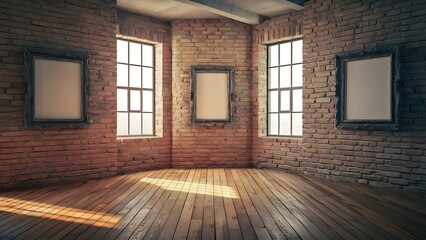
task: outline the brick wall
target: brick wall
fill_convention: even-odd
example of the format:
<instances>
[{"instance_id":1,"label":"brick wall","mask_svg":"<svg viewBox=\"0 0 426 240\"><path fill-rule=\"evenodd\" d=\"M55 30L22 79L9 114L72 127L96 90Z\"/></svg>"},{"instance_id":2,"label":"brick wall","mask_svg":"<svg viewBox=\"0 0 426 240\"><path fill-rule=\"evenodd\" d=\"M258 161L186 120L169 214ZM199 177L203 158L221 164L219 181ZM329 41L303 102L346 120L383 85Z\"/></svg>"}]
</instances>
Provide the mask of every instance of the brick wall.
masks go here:
<instances>
[{"instance_id":1,"label":"brick wall","mask_svg":"<svg viewBox=\"0 0 426 240\"><path fill-rule=\"evenodd\" d=\"M134 14L119 10L118 13L118 37L139 41L151 43L155 44L156 58L155 68L156 68L155 78L156 84L155 83L156 97L155 102L156 122L155 126L156 132L156 137L150 138L118 139L118 171L122 173L150 169L171 167L171 98L172 94L171 51L171 31L170 22L162 22L156 19Z\"/></svg>"},{"instance_id":2,"label":"brick wall","mask_svg":"<svg viewBox=\"0 0 426 240\"><path fill-rule=\"evenodd\" d=\"M172 104L173 118L172 135L172 166L177 167L193 167L246 166L250 165L251 108L250 104L251 90L250 82L251 76L251 45L252 41L251 26L227 19L205 19L201 20L172 20L173 95ZM189 71L191 65L223 65L235 67L235 91L237 95L235 103L236 111L233 124L225 126L196 126L190 125L190 82Z\"/></svg>"},{"instance_id":3,"label":"brick wall","mask_svg":"<svg viewBox=\"0 0 426 240\"><path fill-rule=\"evenodd\" d=\"M306 2L304 10L283 15L253 27L227 19L177 20L167 23L119 10L117 15L115 0L81 1L68 0L19 2L0 0L0 188L38 185L69 181L83 181L138 170L169 167L187 167L250 166L278 168L328 179L353 181L358 183L421 190L426 188L426 7L423 0L389 1L354 0L311 0ZM340 52L393 44L402 45L402 131L381 131L335 130L335 55ZM24 127L24 98L26 86L24 79L23 50L25 46L41 46L74 51L87 51L90 57L90 124L87 128L30 130ZM160 134L156 138L116 139L116 36L155 43L157 53L163 56L156 61L156 127ZM266 136L266 44L302 36L304 40L304 138L272 138ZM189 70L191 65L226 65L235 67L236 110L234 123L226 126L193 126L189 124L189 93L190 87Z\"/></svg>"},{"instance_id":4,"label":"brick wall","mask_svg":"<svg viewBox=\"0 0 426 240\"><path fill-rule=\"evenodd\" d=\"M0 0L0 188L5 188L56 183L64 181L79 181L115 175L117 168L116 117L115 113L116 103L115 89L116 83L115 72L116 44L115 40L116 26L116 17L115 0L64 1L10 1ZM24 77L23 50L25 46L37 46L67 50L88 52L90 58L89 62L90 76L90 125L84 128L64 129L44 128L40 130L31 130L24 127L24 99L26 88Z\"/></svg>"},{"instance_id":5,"label":"brick wall","mask_svg":"<svg viewBox=\"0 0 426 240\"><path fill-rule=\"evenodd\" d=\"M292 13L273 19L255 27L253 49L254 53L253 90L253 100L260 99L252 102L254 114L253 128L260 131L253 136L253 164L260 167L280 168L328 179L353 181L364 184L422 190L426 189L426 64L426 6L423 1L400 1L396 0L382 1L316 1L312 0L305 3L305 9L300 13ZM394 44L402 46L401 68L402 92L402 131L381 131L339 130L335 129L335 84L336 80L335 55L340 52ZM263 44L296 36L303 33L304 45L304 133L303 138L295 139L265 137L265 112L266 78L265 71L266 49Z\"/></svg>"}]
</instances>

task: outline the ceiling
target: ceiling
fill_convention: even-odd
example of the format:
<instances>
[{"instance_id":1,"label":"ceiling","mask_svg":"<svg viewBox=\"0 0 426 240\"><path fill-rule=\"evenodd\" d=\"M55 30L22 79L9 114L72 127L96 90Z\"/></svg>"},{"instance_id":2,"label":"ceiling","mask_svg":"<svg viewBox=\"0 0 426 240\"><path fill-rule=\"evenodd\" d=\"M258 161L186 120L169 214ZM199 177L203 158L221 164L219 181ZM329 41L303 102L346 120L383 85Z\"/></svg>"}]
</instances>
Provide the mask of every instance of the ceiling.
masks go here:
<instances>
[{"instance_id":1,"label":"ceiling","mask_svg":"<svg viewBox=\"0 0 426 240\"><path fill-rule=\"evenodd\" d=\"M119 8L132 12L138 13L143 15L155 17L164 20L183 19L206 18L229 18L249 24L257 24L268 18L277 16L292 10L299 10L303 8L303 0L217 0L118 0L117 4Z\"/></svg>"}]
</instances>

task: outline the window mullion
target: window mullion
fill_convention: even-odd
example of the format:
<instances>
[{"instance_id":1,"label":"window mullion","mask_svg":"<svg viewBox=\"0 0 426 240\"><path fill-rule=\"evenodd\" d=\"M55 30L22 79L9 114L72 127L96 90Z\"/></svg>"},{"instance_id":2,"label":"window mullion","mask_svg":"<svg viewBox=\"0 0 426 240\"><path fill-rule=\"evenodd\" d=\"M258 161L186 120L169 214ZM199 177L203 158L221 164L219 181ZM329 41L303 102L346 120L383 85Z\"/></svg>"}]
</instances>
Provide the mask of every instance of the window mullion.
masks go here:
<instances>
[{"instance_id":1,"label":"window mullion","mask_svg":"<svg viewBox=\"0 0 426 240\"><path fill-rule=\"evenodd\" d=\"M155 76L156 76L155 72L155 68L153 66L152 70L153 76L153 80L152 97L152 131L154 135L155 133L155 125L156 127L155 120L155 92L156 86L155 84L156 80ZM153 47L152 52L153 50L152 59L152 65L155 66L155 59L156 53L155 55L155 50Z\"/></svg>"},{"instance_id":2,"label":"window mullion","mask_svg":"<svg viewBox=\"0 0 426 240\"><path fill-rule=\"evenodd\" d=\"M290 135L293 135L293 89L294 91L293 86L293 42L291 42L290 53Z\"/></svg>"},{"instance_id":3,"label":"window mullion","mask_svg":"<svg viewBox=\"0 0 426 240\"><path fill-rule=\"evenodd\" d=\"M129 91L130 83L130 44L131 43L127 42L128 52L127 56L128 58L127 62L128 66L128 82L126 90L127 90L127 118L128 122L127 129L127 135L130 135L130 100L130 89Z\"/></svg>"},{"instance_id":4,"label":"window mullion","mask_svg":"<svg viewBox=\"0 0 426 240\"><path fill-rule=\"evenodd\" d=\"M128 122L128 127L127 131L129 135L130 133L130 111L131 113L130 98L131 98L130 95L130 91L127 87L126 92L127 90L127 106Z\"/></svg>"},{"instance_id":5,"label":"window mullion","mask_svg":"<svg viewBox=\"0 0 426 240\"><path fill-rule=\"evenodd\" d=\"M267 103L266 120L267 131L267 135L271 135L270 126L270 111L269 113L270 103L269 99L270 91L270 59L270 47L267 47L267 79L266 77L267 85L267 92L266 99Z\"/></svg>"},{"instance_id":6,"label":"window mullion","mask_svg":"<svg viewBox=\"0 0 426 240\"><path fill-rule=\"evenodd\" d=\"M144 96L143 89L143 65L142 67L143 61L143 47L141 47L141 80L140 78L141 84L141 89L139 90L141 93L141 97L140 101L141 107L141 134L144 135L143 126L143 94Z\"/></svg>"},{"instance_id":7,"label":"window mullion","mask_svg":"<svg viewBox=\"0 0 426 240\"><path fill-rule=\"evenodd\" d=\"M281 83L280 68L280 57L281 59L280 52L280 45L278 45L278 65L277 69L278 73L278 122L277 120L278 128L278 134L276 135L280 135L280 128L281 126L280 121L281 113L280 115L281 109L281 92L280 87Z\"/></svg>"}]
</instances>

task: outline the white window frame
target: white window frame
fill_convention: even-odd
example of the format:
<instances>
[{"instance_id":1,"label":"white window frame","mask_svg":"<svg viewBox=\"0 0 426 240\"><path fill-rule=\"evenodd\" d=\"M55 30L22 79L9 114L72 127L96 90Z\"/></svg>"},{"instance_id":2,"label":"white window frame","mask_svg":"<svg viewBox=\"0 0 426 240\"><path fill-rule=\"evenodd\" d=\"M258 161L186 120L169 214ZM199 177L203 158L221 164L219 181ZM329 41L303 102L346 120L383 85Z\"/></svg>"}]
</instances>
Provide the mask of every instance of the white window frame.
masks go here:
<instances>
[{"instance_id":1,"label":"white window frame","mask_svg":"<svg viewBox=\"0 0 426 240\"><path fill-rule=\"evenodd\" d=\"M267 110L267 136L286 137L303 137L303 72L302 74L302 84L297 86L293 86L293 68L296 66L302 66L302 73L303 71L303 56L301 62L293 62L293 46L294 42L298 41L302 41L302 48L303 46L303 41L300 37L299 39L294 39L271 44L267 46ZM290 134L281 134L280 124L281 116L285 114L290 114ZM280 67L290 67L290 80L291 78L290 85L291 86L281 87L281 74ZM290 63L281 64L281 49L282 44L286 44L291 43L290 52ZM289 92L289 110L282 110L281 105L281 95L283 91ZM271 66L271 48L276 46L278 47L278 64L275 66ZM298 110L294 109L293 101L293 97L296 91L302 95L302 101L301 105ZM295 133L294 121L293 118L296 114L300 114L301 118L302 119L299 126L301 126L301 133L299 134ZM278 86L273 88L271 86L271 75L272 69L275 69L276 67L278 74ZM273 92L277 92L277 103L276 103L278 107L277 111L271 111L272 106L271 100ZM271 125L272 117L278 117L277 122L277 129L276 133L271 131L272 126Z\"/></svg>"},{"instance_id":2,"label":"white window frame","mask_svg":"<svg viewBox=\"0 0 426 240\"><path fill-rule=\"evenodd\" d=\"M132 41L127 39L117 38L117 47L119 41L127 42L127 62L123 62L119 61L119 57L118 46L117 49L117 137L121 138L132 137L150 137L155 136L156 132L155 123L155 108L156 110L155 101L155 91L156 93L155 85L156 87L155 80L155 54L156 52L155 45L143 42ZM141 71L140 87L131 87L130 82L130 67L133 66L140 67ZM141 54L140 64L130 63L131 52L130 51L130 44L132 43L141 44ZM140 114L140 134L134 134L130 133L131 123L131 113ZM118 83L118 68L119 64L127 66L127 86L119 86ZM144 68L147 69L152 69L152 88L147 88L143 86L143 74L142 72ZM152 48L152 66L144 65L143 46L147 46ZM127 114L127 134L119 134L119 114ZM127 110L119 110L119 90L120 91L127 90ZM139 91L139 110L131 110L131 91L135 92ZM152 132L144 133L144 114L151 114L152 117L151 122L151 126ZM149 91L151 94L152 100L151 110L144 109L144 104L143 100L144 96L144 92L146 95Z\"/></svg>"}]
</instances>

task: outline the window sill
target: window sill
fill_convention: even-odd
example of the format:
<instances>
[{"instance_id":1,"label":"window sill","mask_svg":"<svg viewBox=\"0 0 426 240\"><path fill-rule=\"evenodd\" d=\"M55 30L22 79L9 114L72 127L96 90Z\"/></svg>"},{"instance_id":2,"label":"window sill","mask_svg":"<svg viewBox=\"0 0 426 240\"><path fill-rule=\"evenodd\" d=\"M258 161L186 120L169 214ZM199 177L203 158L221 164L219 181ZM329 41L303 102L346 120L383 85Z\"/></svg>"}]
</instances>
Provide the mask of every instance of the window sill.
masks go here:
<instances>
[{"instance_id":1,"label":"window sill","mask_svg":"<svg viewBox=\"0 0 426 240\"><path fill-rule=\"evenodd\" d=\"M259 136L260 139L268 139L272 140L276 139L277 141L284 140L288 140L301 141L303 140L303 136Z\"/></svg>"},{"instance_id":2,"label":"window sill","mask_svg":"<svg viewBox=\"0 0 426 240\"><path fill-rule=\"evenodd\" d=\"M128 137L122 136L118 137L117 136L117 140L123 142L129 140L148 139L152 139L163 138L160 136L130 136Z\"/></svg>"}]
</instances>

